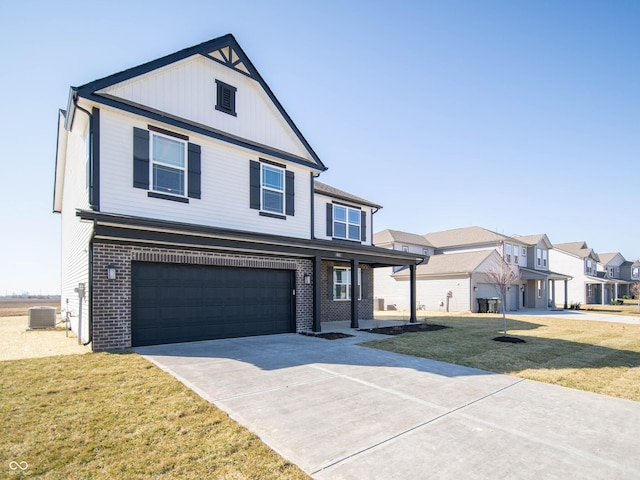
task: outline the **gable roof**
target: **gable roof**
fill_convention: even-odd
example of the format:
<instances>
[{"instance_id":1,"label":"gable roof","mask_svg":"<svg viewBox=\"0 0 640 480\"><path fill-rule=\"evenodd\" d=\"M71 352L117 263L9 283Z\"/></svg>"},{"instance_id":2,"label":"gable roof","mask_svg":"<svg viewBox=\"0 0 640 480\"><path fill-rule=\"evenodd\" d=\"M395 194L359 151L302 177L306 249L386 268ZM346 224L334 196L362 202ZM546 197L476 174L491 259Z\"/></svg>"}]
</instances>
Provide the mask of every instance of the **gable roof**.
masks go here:
<instances>
[{"instance_id":1,"label":"gable roof","mask_svg":"<svg viewBox=\"0 0 640 480\"><path fill-rule=\"evenodd\" d=\"M432 276L462 274L469 274L475 271L491 256L499 256L495 250L482 250L477 251L447 254L442 254L430 256L426 261L416 267L416 276ZM406 269L394 273L391 277L398 278L409 278L410 272Z\"/></svg>"},{"instance_id":2,"label":"gable roof","mask_svg":"<svg viewBox=\"0 0 640 480\"><path fill-rule=\"evenodd\" d=\"M323 194L330 197L349 202L372 207L380 210L382 206L365 199L341 190L323 183L316 180L314 183L314 191L317 193Z\"/></svg>"},{"instance_id":3,"label":"gable roof","mask_svg":"<svg viewBox=\"0 0 640 480\"><path fill-rule=\"evenodd\" d=\"M528 245L537 245L541 241L549 248L553 248L553 246L546 234L536 234L534 235L529 235L525 236L517 235L513 235L512 237Z\"/></svg>"},{"instance_id":4,"label":"gable roof","mask_svg":"<svg viewBox=\"0 0 640 480\"><path fill-rule=\"evenodd\" d=\"M563 251L583 259L590 257L596 261L599 261L599 257L593 249L589 248L585 241L580 241L578 242L572 242L556 244L554 245L554 249Z\"/></svg>"},{"instance_id":5,"label":"gable roof","mask_svg":"<svg viewBox=\"0 0 640 480\"><path fill-rule=\"evenodd\" d=\"M431 244L437 248L458 247L492 243L497 244L503 241L522 243L520 240L497 233L478 226L467 227L425 234L424 236Z\"/></svg>"},{"instance_id":6,"label":"gable roof","mask_svg":"<svg viewBox=\"0 0 640 480\"><path fill-rule=\"evenodd\" d=\"M282 106L235 39L231 33L179 51L160 58L88 83L79 87L72 87L69 96L65 128L70 130L74 118L77 99L84 98L143 116L181 128L192 131L294 162L308 165L322 171L327 169ZM245 139L238 138L207 126L190 122L186 119L176 117L118 98L100 93L99 91L115 84L137 77L195 55L201 55L213 61L224 65L256 81L261 87L304 147L312 161L271 149L267 146L258 144Z\"/></svg>"},{"instance_id":7,"label":"gable roof","mask_svg":"<svg viewBox=\"0 0 640 480\"><path fill-rule=\"evenodd\" d=\"M610 253L606 253L598 254L599 260L601 264L606 265L613 260L616 256L620 256L624 263L625 259L620 252L612 252Z\"/></svg>"},{"instance_id":8,"label":"gable roof","mask_svg":"<svg viewBox=\"0 0 640 480\"><path fill-rule=\"evenodd\" d=\"M395 243L400 243L418 245L426 247L433 247L433 245L423 236L416 234L400 231L387 229L373 234L373 243L376 245L381 245Z\"/></svg>"}]
</instances>

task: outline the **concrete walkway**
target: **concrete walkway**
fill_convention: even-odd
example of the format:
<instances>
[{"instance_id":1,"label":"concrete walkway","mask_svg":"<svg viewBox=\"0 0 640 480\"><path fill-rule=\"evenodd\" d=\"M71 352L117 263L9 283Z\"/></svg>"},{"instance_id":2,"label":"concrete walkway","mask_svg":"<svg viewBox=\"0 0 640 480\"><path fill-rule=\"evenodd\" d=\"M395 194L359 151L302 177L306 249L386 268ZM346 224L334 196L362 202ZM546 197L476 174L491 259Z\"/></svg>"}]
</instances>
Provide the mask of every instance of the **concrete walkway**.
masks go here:
<instances>
[{"instance_id":1,"label":"concrete walkway","mask_svg":"<svg viewBox=\"0 0 640 480\"><path fill-rule=\"evenodd\" d=\"M557 318L562 318L572 320L579 320L607 322L611 323L640 324L640 314L633 316L619 315L607 313L597 313L588 311L578 310L534 310L525 309L512 312L508 312L508 314L522 316L543 316Z\"/></svg>"},{"instance_id":2,"label":"concrete walkway","mask_svg":"<svg viewBox=\"0 0 640 480\"><path fill-rule=\"evenodd\" d=\"M559 479L640 479L640 455L636 454L640 430L640 403L564 388L425 359L421 359L363 347L356 343L382 336L352 331L356 336L335 341L290 334L136 348L137 352L168 372L260 437L265 443L317 479Z\"/></svg>"}]
</instances>

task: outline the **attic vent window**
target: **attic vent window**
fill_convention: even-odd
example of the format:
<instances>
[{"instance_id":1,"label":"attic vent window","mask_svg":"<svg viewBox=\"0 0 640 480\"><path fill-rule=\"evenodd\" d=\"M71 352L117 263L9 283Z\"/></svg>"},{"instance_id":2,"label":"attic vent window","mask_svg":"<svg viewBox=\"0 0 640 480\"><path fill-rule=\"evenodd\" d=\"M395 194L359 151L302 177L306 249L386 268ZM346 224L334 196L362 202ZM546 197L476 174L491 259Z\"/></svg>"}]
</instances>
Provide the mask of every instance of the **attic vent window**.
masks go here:
<instances>
[{"instance_id":1,"label":"attic vent window","mask_svg":"<svg viewBox=\"0 0 640 480\"><path fill-rule=\"evenodd\" d=\"M237 89L234 87L218 80L216 80L217 92L217 102L215 108L217 110L234 116L238 116L235 110L235 97Z\"/></svg>"}]
</instances>

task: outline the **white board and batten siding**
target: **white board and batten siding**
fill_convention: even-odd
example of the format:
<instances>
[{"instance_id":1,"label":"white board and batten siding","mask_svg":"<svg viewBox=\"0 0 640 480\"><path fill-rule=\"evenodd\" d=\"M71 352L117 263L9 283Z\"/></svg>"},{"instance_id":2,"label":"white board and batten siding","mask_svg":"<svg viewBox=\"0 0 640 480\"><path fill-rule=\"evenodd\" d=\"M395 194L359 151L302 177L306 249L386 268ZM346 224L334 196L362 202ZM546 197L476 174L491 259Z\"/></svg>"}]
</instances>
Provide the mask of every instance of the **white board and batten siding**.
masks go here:
<instances>
[{"instance_id":1,"label":"white board and batten siding","mask_svg":"<svg viewBox=\"0 0 640 480\"><path fill-rule=\"evenodd\" d=\"M298 238L310 238L310 176L308 167L277 159L273 160L286 165L287 169L295 173L295 216L286 216L286 220L260 216L258 210L250 209L250 161L268 157L264 155L214 139L173 128L170 130L188 136L190 142L201 146L201 199L189 198L189 204L149 197L146 190L133 187L133 127L146 129L149 121L103 107L101 114L101 211L105 212L230 229L288 236Z\"/></svg>"},{"instance_id":2,"label":"white board and batten siding","mask_svg":"<svg viewBox=\"0 0 640 480\"><path fill-rule=\"evenodd\" d=\"M332 240L334 237L327 235L327 209L326 205L331 203L337 201L342 205L350 206L356 209L361 209L366 215L366 240L357 243L368 246L372 246L372 225L373 217L371 207L340 199L338 200L320 193L314 193L314 232L315 238L325 240Z\"/></svg>"},{"instance_id":3,"label":"white board and batten siding","mask_svg":"<svg viewBox=\"0 0 640 480\"><path fill-rule=\"evenodd\" d=\"M75 120L73 130L66 135L66 159L64 177L64 190L62 198L61 214L61 309L63 318L68 314L71 321L71 328L77 335L79 328L79 315L82 308L83 324L81 328L82 341L88 341L87 337L89 317L88 300L89 296L89 244L92 231L91 224L81 222L76 215L76 208L89 209L87 182L86 146L87 120L86 115L79 115ZM85 284L85 295L81 305L77 294L74 289L81 283Z\"/></svg>"},{"instance_id":4,"label":"white board and batten siding","mask_svg":"<svg viewBox=\"0 0 640 480\"><path fill-rule=\"evenodd\" d=\"M104 89L100 92L155 109L245 139L310 160L309 153L257 81L201 55L196 55ZM235 103L236 116L215 110L217 90L216 79L236 88Z\"/></svg>"}]
</instances>

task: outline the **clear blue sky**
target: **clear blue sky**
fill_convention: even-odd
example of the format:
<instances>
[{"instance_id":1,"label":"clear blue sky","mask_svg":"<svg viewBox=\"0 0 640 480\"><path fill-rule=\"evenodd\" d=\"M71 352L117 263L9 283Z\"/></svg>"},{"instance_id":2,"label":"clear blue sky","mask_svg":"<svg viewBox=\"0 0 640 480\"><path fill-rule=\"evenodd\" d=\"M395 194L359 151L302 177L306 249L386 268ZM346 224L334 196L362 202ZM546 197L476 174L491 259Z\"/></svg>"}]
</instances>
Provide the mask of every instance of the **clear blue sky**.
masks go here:
<instances>
[{"instance_id":1,"label":"clear blue sky","mask_svg":"<svg viewBox=\"0 0 640 480\"><path fill-rule=\"evenodd\" d=\"M374 218L375 230L390 228L419 233L476 225L509 235L546 233L554 243L584 240L598 252L620 251L629 260L640 256L640 4L637 0L421 1L216 1L144 2L113 0L108 2L27 0L4 5L0 19L1 62L0 89L5 114L0 117L3 173L0 194L0 295L16 292L59 293L60 216L52 213L57 109L66 107L68 89L227 33L235 37L329 170L319 180L384 205Z\"/></svg>"}]
</instances>

